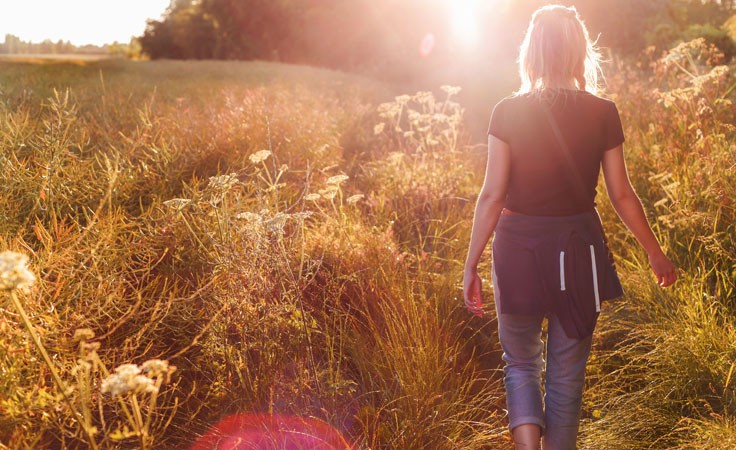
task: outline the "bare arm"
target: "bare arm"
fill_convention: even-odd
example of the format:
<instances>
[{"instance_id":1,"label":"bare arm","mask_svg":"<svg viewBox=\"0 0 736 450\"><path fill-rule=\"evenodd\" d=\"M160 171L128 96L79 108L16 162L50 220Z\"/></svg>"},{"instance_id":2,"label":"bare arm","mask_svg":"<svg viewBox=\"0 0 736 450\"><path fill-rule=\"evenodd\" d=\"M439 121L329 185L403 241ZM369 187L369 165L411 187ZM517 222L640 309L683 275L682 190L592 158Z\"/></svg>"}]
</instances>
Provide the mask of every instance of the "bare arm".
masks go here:
<instances>
[{"instance_id":1,"label":"bare arm","mask_svg":"<svg viewBox=\"0 0 736 450\"><path fill-rule=\"evenodd\" d=\"M495 228L504 205L505 201L509 176L510 162L510 150L508 144L489 134L488 145L488 157L484 183L478 198L475 210L470 244L464 270L464 299L466 307L477 316L482 315L481 281L477 271L477 267L483 252Z\"/></svg>"},{"instance_id":2,"label":"bare arm","mask_svg":"<svg viewBox=\"0 0 736 450\"><path fill-rule=\"evenodd\" d=\"M675 267L664 254L651 229L640 201L629 181L623 153L623 148L620 144L618 147L609 150L604 153L602 163L603 173L607 191L612 204L618 215L647 253L650 264L657 278L659 284L664 287L673 284L677 278L677 272Z\"/></svg>"}]
</instances>

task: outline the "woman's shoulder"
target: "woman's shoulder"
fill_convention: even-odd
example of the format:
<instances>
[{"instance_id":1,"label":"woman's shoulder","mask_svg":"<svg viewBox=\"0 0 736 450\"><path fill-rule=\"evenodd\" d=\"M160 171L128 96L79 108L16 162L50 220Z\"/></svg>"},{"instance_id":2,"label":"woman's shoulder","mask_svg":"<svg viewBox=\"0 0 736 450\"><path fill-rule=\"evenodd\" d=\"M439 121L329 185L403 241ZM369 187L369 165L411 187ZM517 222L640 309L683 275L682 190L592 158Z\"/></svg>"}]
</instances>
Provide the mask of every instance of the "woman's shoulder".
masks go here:
<instances>
[{"instance_id":1,"label":"woman's shoulder","mask_svg":"<svg viewBox=\"0 0 736 450\"><path fill-rule=\"evenodd\" d=\"M603 93L596 94L586 91L580 91L582 95L580 96L583 98L588 99L589 102L599 105L603 108L610 108L615 107L615 101L607 96Z\"/></svg>"},{"instance_id":2,"label":"woman's shoulder","mask_svg":"<svg viewBox=\"0 0 736 450\"><path fill-rule=\"evenodd\" d=\"M504 97L495 104L493 110L497 115L503 111L508 111L512 110L517 109L523 105L528 103L531 98L530 94L524 93L521 94L517 93L513 93Z\"/></svg>"},{"instance_id":3,"label":"woman's shoulder","mask_svg":"<svg viewBox=\"0 0 736 450\"><path fill-rule=\"evenodd\" d=\"M617 110L615 101L602 94L595 94L587 91L577 90L559 90L541 93L526 92L522 93L515 93L504 97L495 104L493 111L495 115L515 115L538 111L541 105L546 105L554 110L561 108L581 108L594 116L607 115Z\"/></svg>"},{"instance_id":4,"label":"woman's shoulder","mask_svg":"<svg viewBox=\"0 0 736 450\"><path fill-rule=\"evenodd\" d=\"M529 101L532 96L528 93L513 93L505 97L498 101L496 105L511 105Z\"/></svg>"},{"instance_id":5,"label":"woman's shoulder","mask_svg":"<svg viewBox=\"0 0 736 450\"><path fill-rule=\"evenodd\" d=\"M528 92L518 93L514 93L504 97L496 103L496 107L501 106L503 107L508 106L526 104L538 102L555 103L558 101L568 101L572 99L585 101L591 103L606 105L614 105L615 101L602 94L595 94L588 91L561 89L555 91L540 93Z\"/></svg>"}]
</instances>

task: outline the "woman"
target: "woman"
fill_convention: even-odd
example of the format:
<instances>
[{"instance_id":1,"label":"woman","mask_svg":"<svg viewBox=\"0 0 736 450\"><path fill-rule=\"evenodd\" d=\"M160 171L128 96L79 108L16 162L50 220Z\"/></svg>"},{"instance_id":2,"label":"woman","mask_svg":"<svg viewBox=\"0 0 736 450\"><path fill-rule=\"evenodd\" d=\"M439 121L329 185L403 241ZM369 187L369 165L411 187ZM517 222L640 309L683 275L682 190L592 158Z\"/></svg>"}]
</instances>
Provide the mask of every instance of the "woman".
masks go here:
<instances>
[{"instance_id":1,"label":"woman","mask_svg":"<svg viewBox=\"0 0 736 450\"><path fill-rule=\"evenodd\" d=\"M662 251L647 221L643 208L629 181L623 155L624 136L615 103L596 96L600 57L575 9L551 4L535 11L520 50L521 90L495 105L489 128L487 174L476 205L471 241L464 271L464 301L469 311L482 316L481 280L476 269L482 253L493 232L493 282L500 340L503 352L509 424L517 449L538 449L542 438L545 450L566 450L576 448L585 366L591 347L591 337L602 301L623 295L594 205L596 186L601 166L608 194L617 213L645 250L660 286L670 286L677 278L676 269ZM543 318L548 320L545 364L541 336ZM541 375L545 368L545 396L541 392Z\"/></svg>"}]
</instances>

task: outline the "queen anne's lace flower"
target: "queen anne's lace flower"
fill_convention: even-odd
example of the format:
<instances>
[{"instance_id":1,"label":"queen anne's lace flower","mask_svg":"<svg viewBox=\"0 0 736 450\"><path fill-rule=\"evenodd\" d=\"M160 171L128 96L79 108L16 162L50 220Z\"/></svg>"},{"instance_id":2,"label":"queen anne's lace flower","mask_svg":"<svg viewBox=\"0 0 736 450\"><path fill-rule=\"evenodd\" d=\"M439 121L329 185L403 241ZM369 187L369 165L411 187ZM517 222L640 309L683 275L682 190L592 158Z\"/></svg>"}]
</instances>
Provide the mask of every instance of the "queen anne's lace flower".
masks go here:
<instances>
[{"instance_id":1,"label":"queen anne's lace flower","mask_svg":"<svg viewBox=\"0 0 736 450\"><path fill-rule=\"evenodd\" d=\"M94 331L89 328L82 328L80 329L76 329L73 337L74 341L85 341L94 338L95 334Z\"/></svg>"},{"instance_id":2,"label":"queen anne's lace flower","mask_svg":"<svg viewBox=\"0 0 736 450\"><path fill-rule=\"evenodd\" d=\"M168 207L177 211L181 210L186 206L191 203L190 199L179 198L175 198L163 202L164 205Z\"/></svg>"},{"instance_id":3,"label":"queen anne's lace flower","mask_svg":"<svg viewBox=\"0 0 736 450\"><path fill-rule=\"evenodd\" d=\"M249 156L249 160L254 164L256 164L264 161L273 153L269 150L263 149L265 150L261 150L254 153Z\"/></svg>"},{"instance_id":4,"label":"queen anne's lace flower","mask_svg":"<svg viewBox=\"0 0 736 450\"><path fill-rule=\"evenodd\" d=\"M431 103L434 101L434 97L432 93L428 91L419 91L413 96L413 100L418 103Z\"/></svg>"},{"instance_id":5,"label":"queen anne's lace flower","mask_svg":"<svg viewBox=\"0 0 736 450\"><path fill-rule=\"evenodd\" d=\"M287 214L282 213L278 213L266 222L266 227L271 231L275 233L279 234L283 233L286 223L290 215Z\"/></svg>"},{"instance_id":6,"label":"queen anne's lace flower","mask_svg":"<svg viewBox=\"0 0 736 450\"><path fill-rule=\"evenodd\" d=\"M383 103L378 106L377 110L380 117L388 119L392 119L399 115L401 111L401 104L390 102L386 102L388 103Z\"/></svg>"},{"instance_id":7,"label":"queen anne's lace flower","mask_svg":"<svg viewBox=\"0 0 736 450\"><path fill-rule=\"evenodd\" d=\"M227 175L214 176L209 178L208 187L222 192L227 192L238 182L237 173L225 174Z\"/></svg>"},{"instance_id":8,"label":"queen anne's lace flower","mask_svg":"<svg viewBox=\"0 0 736 450\"><path fill-rule=\"evenodd\" d=\"M338 190L338 186L334 184L330 184L324 189L322 189L318 191L320 195L324 198L328 200L331 200L335 198L337 194Z\"/></svg>"},{"instance_id":9,"label":"queen anne's lace flower","mask_svg":"<svg viewBox=\"0 0 736 450\"><path fill-rule=\"evenodd\" d=\"M0 254L0 289L5 290L11 290L16 289L21 290L26 289L33 285L36 279L33 273L27 267L28 258L26 255L10 251L5 251Z\"/></svg>"},{"instance_id":10,"label":"queen anne's lace flower","mask_svg":"<svg viewBox=\"0 0 736 450\"><path fill-rule=\"evenodd\" d=\"M149 377L154 377L163 376L167 377L176 370L175 366L169 364L168 361L159 359L153 359L145 361L141 366L141 371Z\"/></svg>"},{"instance_id":11,"label":"queen anne's lace flower","mask_svg":"<svg viewBox=\"0 0 736 450\"><path fill-rule=\"evenodd\" d=\"M395 102L400 105L402 105L408 103L410 100L411 102L411 96L404 94L405 95L400 95L395 97Z\"/></svg>"},{"instance_id":12,"label":"queen anne's lace flower","mask_svg":"<svg viewBox=\"0 0 736 450\"><path fill-rule=\"evenodd\" d=\"M347 198L346 201L349 204L354 204L361 200L365 197L364 194L354 194Z\"/></svg>"},{"instance_id":13,"label":"queen anne's lace flower","mask_svg":"<svg viewBox=\"0 0 736 450\"><path fill-rule=\"evenodd\" d=\"M249 222L259 223L262 222L262 216L259 214L248 211L245 212L241 212L236 215L237 220L238 219L245 220Z\"/></svg>"},{"instance_id":14,"label":"queen anne's lace flower","mask_svg":"<svg viewBox=\"0 0 736 450\"><path fill-rule=\"evenodd\" d=\"M450 96L458 94L461 91L461 87L448 85L443 85L439 88Z\"/></svg>"},{"instance_id":15,"label":"queen anne's lace flower","mask_svg":"<svg viewBox=\"0 0 736 450\"><path fill-rule=\"evenodd\" d=\"M158 388L154 384L153 380L145 375L141 375L141 370L136 364L123 364L115 369L115 373L110 375L103 380L101 388L102 393L109 393L113 396L121 395L128 392L139 393L153 393L158 392Z\"/></svg>"},{"instance_id":16,"label":"queen anne's lace flower","mask_svg":"<svg viewBox=\"0 0 736 450\"><path fill-rule=\"evenodd\" d=\"M337 175L330 177L326 180L326 184L329 185L336 185L338 186L345 181L349 179L349 176L340 174L342 175Z\"/></svg>"}]
</instances>

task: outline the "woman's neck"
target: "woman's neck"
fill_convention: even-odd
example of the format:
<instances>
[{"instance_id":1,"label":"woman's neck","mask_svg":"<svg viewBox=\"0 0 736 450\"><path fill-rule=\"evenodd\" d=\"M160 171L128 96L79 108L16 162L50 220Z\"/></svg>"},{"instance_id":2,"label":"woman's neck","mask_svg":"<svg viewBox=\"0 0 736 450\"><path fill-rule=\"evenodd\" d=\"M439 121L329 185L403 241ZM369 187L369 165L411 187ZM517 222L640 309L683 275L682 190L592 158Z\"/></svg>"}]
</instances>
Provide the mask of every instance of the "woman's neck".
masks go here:
<instances>
[{"instance_id":1,"label":"woman's neck","mask_svg":"<svg viewBox=\"0 0 736 450\"><path fill-rule=\"evenodd\" d=\"M559 89L570 90L578 90L577 82L573 79L569 79L571 80L560 81L544 80L543 85L543 89L551 89L555 90Z\"/></svg>"}]
</instances>

